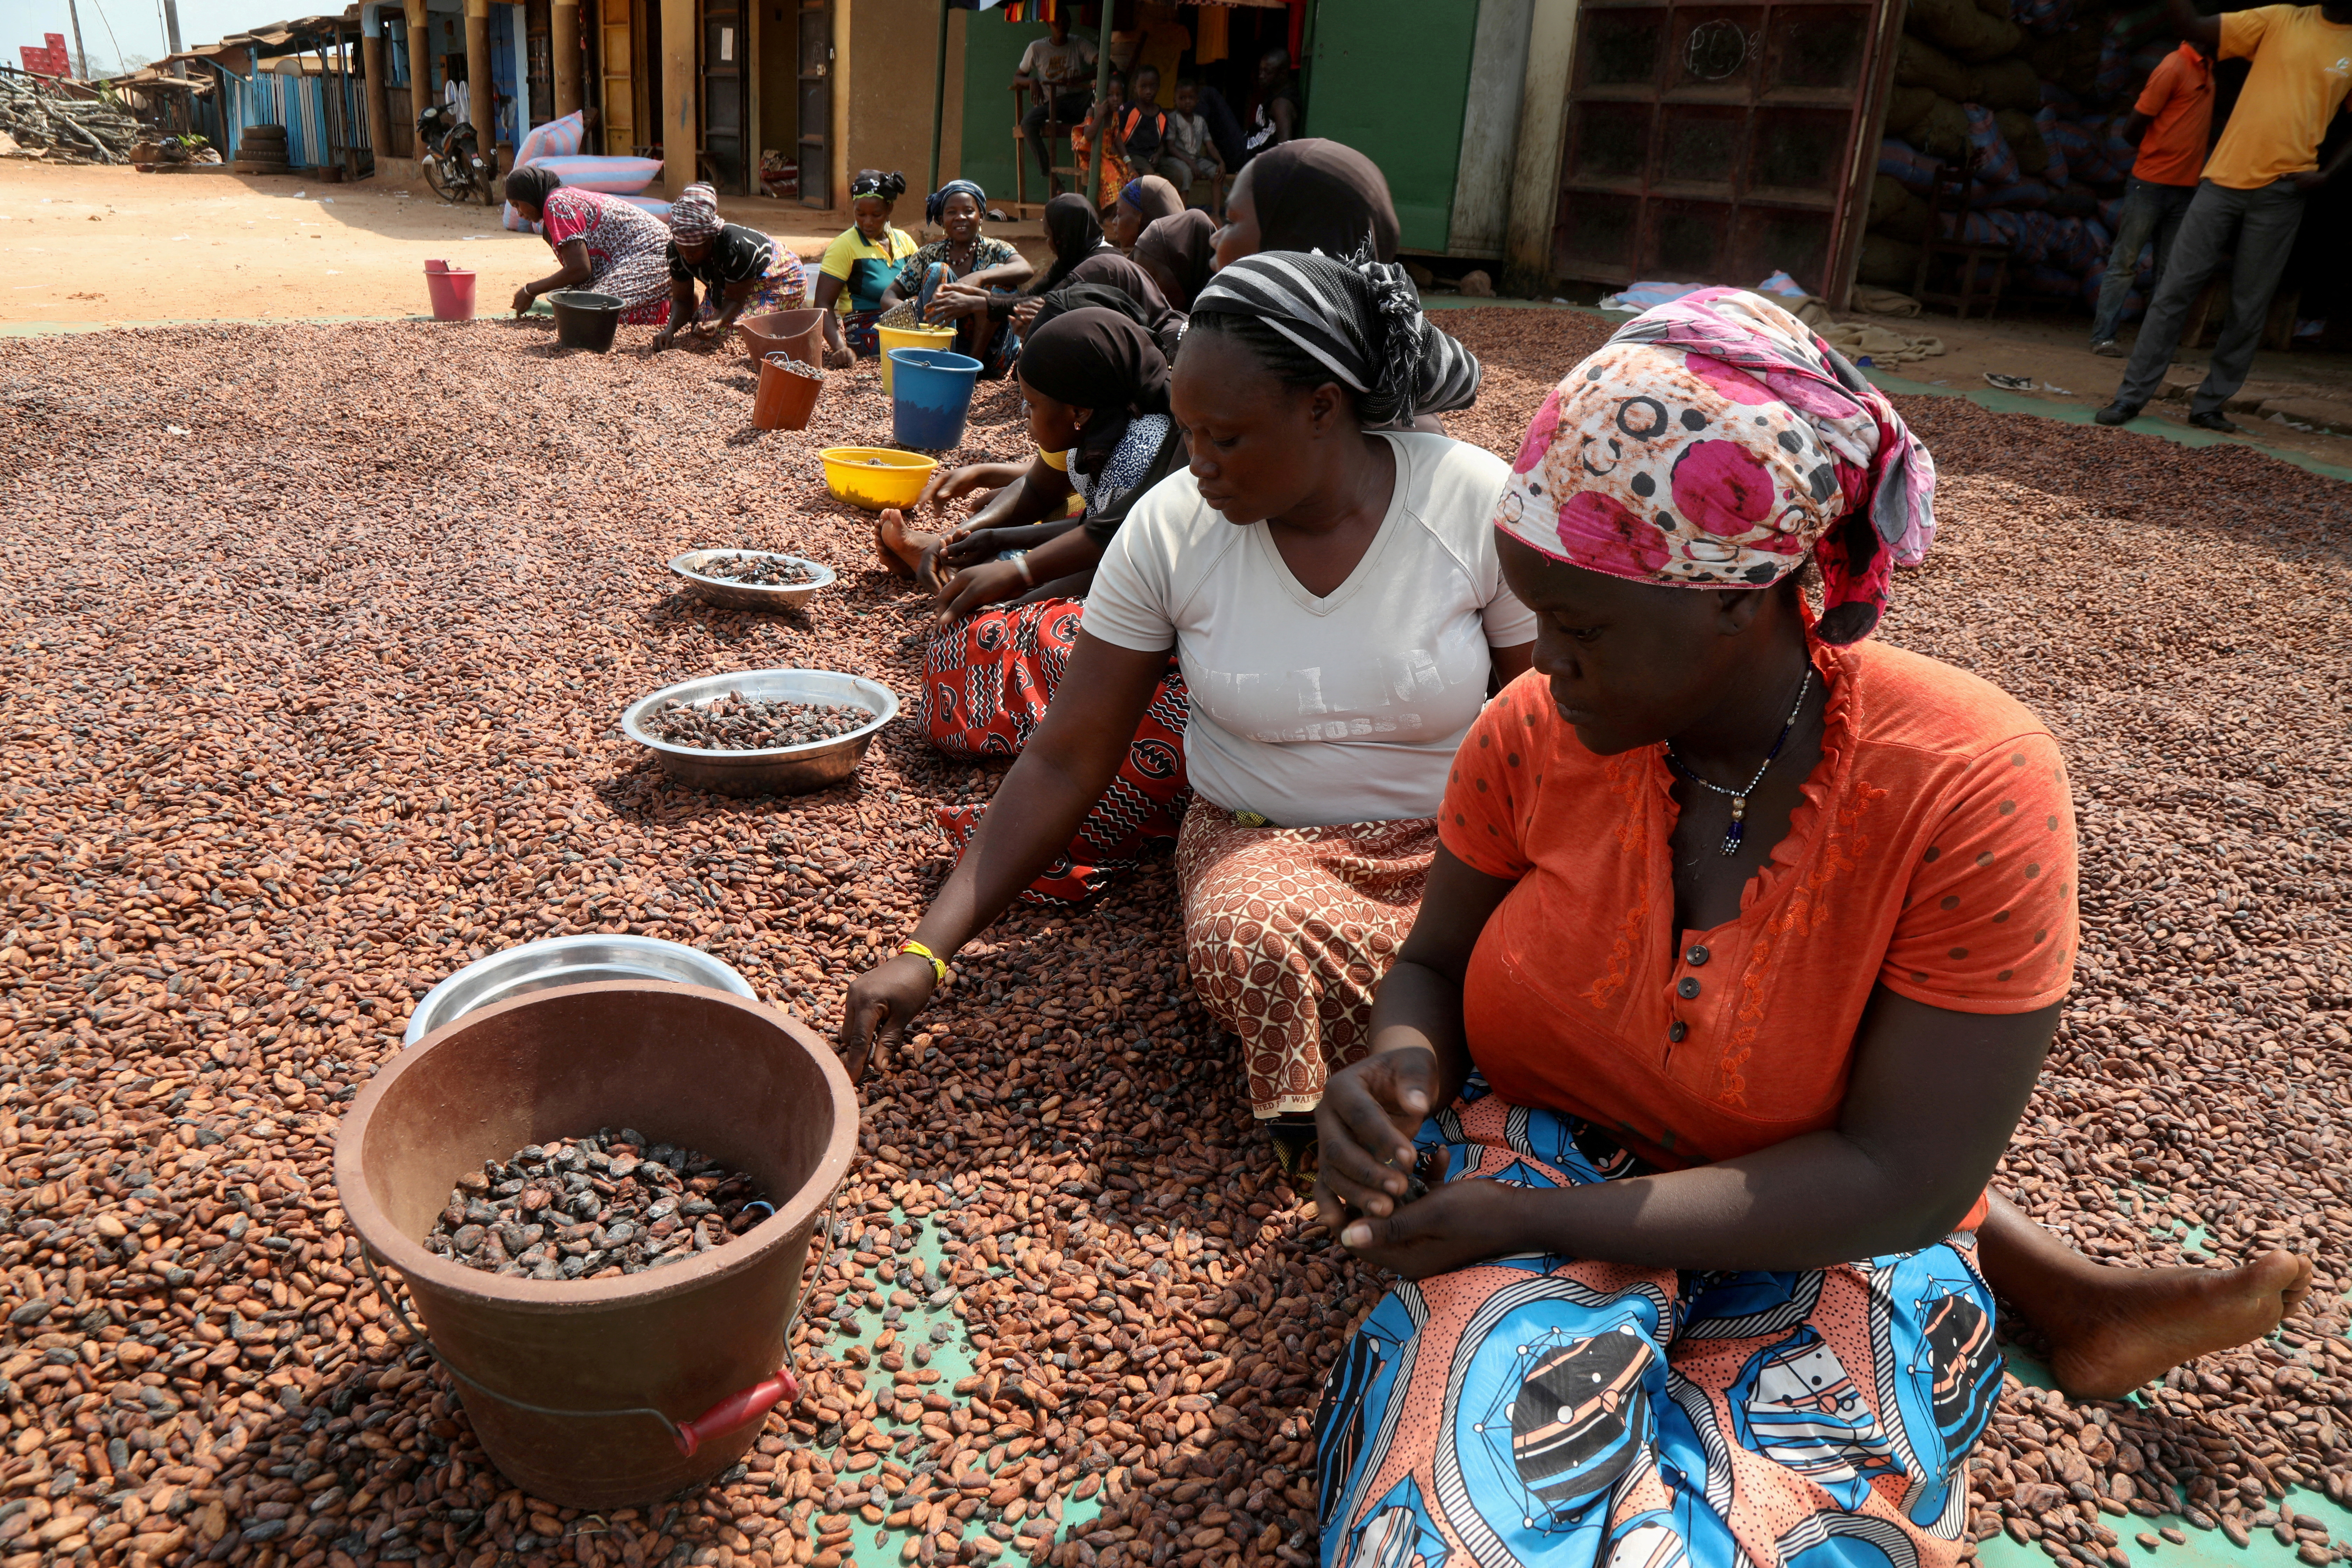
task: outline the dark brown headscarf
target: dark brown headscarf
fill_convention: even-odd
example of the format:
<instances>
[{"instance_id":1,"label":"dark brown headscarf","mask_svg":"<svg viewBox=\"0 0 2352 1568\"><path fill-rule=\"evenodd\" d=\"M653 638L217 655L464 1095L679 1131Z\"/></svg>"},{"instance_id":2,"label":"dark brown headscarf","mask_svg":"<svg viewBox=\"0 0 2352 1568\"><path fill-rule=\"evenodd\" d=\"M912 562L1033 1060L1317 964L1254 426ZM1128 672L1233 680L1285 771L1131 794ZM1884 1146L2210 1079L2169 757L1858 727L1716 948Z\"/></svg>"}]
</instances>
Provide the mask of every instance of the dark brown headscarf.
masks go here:
<instances>
[{"instance_id":1,"label":"dark brown headscarf","mask_svg":"<svg viewBox=\"0 0 2352 1568\"><path fill-rule=\"evenodd\" d=\"M1134 258L1163 284L1171 307L1188 311L1194 296L1214 270L1215 222L1203 210L1191 209L1172 216L1158 219L1148 225L1138 238L1133 250ZM1173 284L1174 291L1168 294L1166 284Z\"/></svg>"},{"instance_id":2,"label":"dark brown headscarf","mask_svg":"<svg viewBox=\"0 0 2352 1568\"><path fill-rule=\"evenodd\" d=\"M1151 333L1160 342L1163 353L1172 353L1186 318L1168 302L1150 275L1128 258L1112 249L1095 252L1071 268L1066 282L1086 283L1116 289L1138 302Z\"/></svg>"},{"instance_id":3,"label":"dark brown headscarf","mask_svg":"<svg viewBox=\"0 0 2352 1568\"><path fill-rule=\"evenodd\" d=\"M1181 197L1172 183L1159 175L1149 174L1129 181L1120 193L1118 201L1138 212L1146 224L1185 211Z\"/></svg>"},{"instance_id":4,"label":"dark brown headscarf","mask_svg":"<svg viewBox=\"0 0 2352 1568\"><path fill-rule=\"evenodd\" d=\"M1025 336L1017 369L1022 381L1037 392L1071 406L1094 410L1070 461L1081 471L1091 476L1116 449L1134 416L1169 411L1169 368L1153 336L1134 320L1106 309L1084 308L1064 312Z\"/></svg>"},{"instance_id":5,"label":"dark brown headscarf","mask_svg":"<svg viewBox=\"0 0 2352 1568\"><path fill-rule=\"evenodd\" d=\"M1307 138L1279 143L1258 153L1247 166L1263 251L1322 251L1333 257L1353 257L1370 237L1375 260L1394 262L1400 240L1399 224L1387 184L1377 165L1358 151L1328 139Z\"/></svg>"},{"instance_id":6,"label":"dark brown headscarf","mask_svg":"<svg viewBox=\"0 0 2352 1568\"><path fill-rule=\"evenodd\" d=\"M1054 258L1051 267L1029 292L1043 295L1060 286L1080 262L1105 251L1107 245L1098 215L1083 195L1072 192L1054 196L1045 205L1044 224Z\"/></svg>"}]
</instances>

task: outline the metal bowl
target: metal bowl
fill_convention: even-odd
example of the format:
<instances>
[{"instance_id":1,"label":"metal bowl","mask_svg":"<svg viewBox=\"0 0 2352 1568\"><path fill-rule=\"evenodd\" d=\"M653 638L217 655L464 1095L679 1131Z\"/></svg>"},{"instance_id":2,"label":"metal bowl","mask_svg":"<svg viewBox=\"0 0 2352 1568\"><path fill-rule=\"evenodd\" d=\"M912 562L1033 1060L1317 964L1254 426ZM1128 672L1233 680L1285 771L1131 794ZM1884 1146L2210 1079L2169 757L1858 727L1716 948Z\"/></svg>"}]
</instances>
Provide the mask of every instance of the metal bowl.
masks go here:
<instances>
[{"instance_id":1,"label":"metal bowl","mask_svg":"<svg viewBox=\"0 0 2352 1568\"><path fill-rule=\"evenodd\" d=\"M418 1004L404 1031L403 1047L412 1046L436 1028L483 1006L542 989L620 979L665 981L723 991L755 1002L759 999L748 982L729 965L694 948L658 939L635 935L591 933L541 940L489 955L465 967L434 987Z\"/></svg>"},{"instance_id":2,"label":"metal bowl","mask_svg":"<svg viewBox=\"0 0 2352 1568\"><path fill-rule=\"evenodd\" d=\"M831 568L808 559L782 553L746 550L700 550L684 553L667 563L669 570L688 582L689 592L705 602L718 606L739 609L774 610L798 605L836 580ZM750 558L788 562L805 566L817 574L813 582L791 586L755 585L700 574L698 567L724 558Z\"/></svg>"},{"instance_id":3,"label":"metal bowl","mask_svg":"<svg viewBox=\"0 0 2352 1568\"><path fill-rule=\"evenodd\" d=\"M765 669L705 677L663 689L632 704L622 717L624 732L653 752L663 770L681 783L732 795L808 793L831 786L853 773L875 734L898 715L898 699L877 682L845 673L806 669ZM658 740L644 725L647 717L670 702L704 703L735 691L751 700L857 704L874 714L871 721L849 734L795 746L759 751L717 751L683 747Z\"/></svg>"}]
</instances>

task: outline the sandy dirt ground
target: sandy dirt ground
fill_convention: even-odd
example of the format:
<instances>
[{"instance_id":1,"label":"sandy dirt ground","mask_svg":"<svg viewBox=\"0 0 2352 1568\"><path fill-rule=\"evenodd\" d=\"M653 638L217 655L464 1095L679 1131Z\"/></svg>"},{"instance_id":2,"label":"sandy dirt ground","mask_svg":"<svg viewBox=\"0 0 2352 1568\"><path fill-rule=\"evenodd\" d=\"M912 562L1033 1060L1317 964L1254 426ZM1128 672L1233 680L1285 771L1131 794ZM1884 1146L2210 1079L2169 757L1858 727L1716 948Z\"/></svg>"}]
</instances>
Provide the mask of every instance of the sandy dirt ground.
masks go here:
<instances>
[{"instance_id":1,"label":"sandy dirt ground","mask_svg":"<svg viewBox=\"0 0 2352 1568\"><path fill-rule=\"evenodd\" d=\"M224 174L146 174L118 167L58 167L10 161L0 171L0 331L20 323L94 323L401 316L427 310L422 264L432 258L478 272L478 303L486 313L503 307L516 287L554 269L543 240L501 228L499 208L442 204L422 182L332 184L294 177ZM730 198L720 205L727 217L780 237L812 259L850 222L848 216L772 200ZM994 228L1043 250L1035 223ZM908 197L896 218L913 232L920 205Z\"/></svg>"},{"instance_id":2,"label":"sandy dirt ground","mask_svg":"<svg viewBox=\"0 0 2352 1568\"><path fill-rule=\"evenodd\" d=\"M329 184L301 178L226 174L142 174L125 168L43 166L10 162L0 175L0 335L53 325L401 317L426 311L422 264L434 258L478 273L478 304L484 314L501 312L516 287L553 269L542 241L499 227L498 209L441 204L421 182ZM2124 363L2091 355L2084 319L2039 314L1991 321L1861 317L1903 332L1940 337L1948 351L1943 357L1881 369L1942 389L1983 391L1986 372L2033 378L2032 398L2084 412L2108 401ZM723 200L725 216L781 237L811 260L849 223L849 216L764 198ZM2352 402L2352 358L2300 352L2258 355L2252 383L2287 384ZM2298 431L2246 416L2249 437L2262 446L2352 468L2352 437ZM990 226L1041 262L1046 255L1037 223ZM2187 405L2158 402L2146 417L2150 425L2182 426ZM920 205L910 195L895 216L919 236ZM2175 373L2202 375L2206 354L2190 352Z\"/></svg>"},{"instance_id":3,"label":"sandy dirt ground","mask_svg":"<svg viewBox=\"0 0 2352 1568\"><path fill-rule=\"evenodd\" d=\"M2063 407L2089 411L2110 402L2127 362L2094 355L2089 350L2088 317L2041 311L2021 317L1960 321L1935 313L1907 320L1856 314L1854 318L1907 334L1939 338L1948 349L1945 355L1880 369L1926 384L1958 391L1985 390L1985 374L2032 377L2034 391L2019 395ZM2247 388L2267 385L2307 389L2304 395L2352 403L2352 356L2312 352L2264 352L2257 354ZM2304 453L2333 465L2352 465L2352 437L2299 431L2247 415L2231 415L2261 445ZM2153 403L2143 419L2174 426L2185 426L2189 408L2185 401ZM2201 380L2210 357L2207 351L2193 350L2178 356L2172 379ZM2128 351L2137 329L2126 326L2122 342Z\"/></svg>"}]
</instances>

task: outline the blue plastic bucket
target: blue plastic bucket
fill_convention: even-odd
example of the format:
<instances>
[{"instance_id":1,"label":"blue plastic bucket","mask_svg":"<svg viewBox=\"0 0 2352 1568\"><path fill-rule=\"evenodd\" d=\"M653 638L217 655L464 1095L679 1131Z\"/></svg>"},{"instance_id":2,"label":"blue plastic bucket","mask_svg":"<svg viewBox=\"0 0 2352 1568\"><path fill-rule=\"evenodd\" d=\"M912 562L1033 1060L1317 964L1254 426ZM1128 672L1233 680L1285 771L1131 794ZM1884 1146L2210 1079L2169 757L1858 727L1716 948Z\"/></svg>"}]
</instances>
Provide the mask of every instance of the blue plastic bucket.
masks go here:
<instances>
[{"instance_id":1,"label":"blue plastic bucket","mask_svg":"<svg viewBox=\"0 0 2352 1568\"><path fill-rule=\"evenodd\" d=\"M887 356L893 365L894 441L900 447L933 451L949 450L961 445L982 362L968 355L936 349L892 349Z\"/></svg>"}]
</instances>

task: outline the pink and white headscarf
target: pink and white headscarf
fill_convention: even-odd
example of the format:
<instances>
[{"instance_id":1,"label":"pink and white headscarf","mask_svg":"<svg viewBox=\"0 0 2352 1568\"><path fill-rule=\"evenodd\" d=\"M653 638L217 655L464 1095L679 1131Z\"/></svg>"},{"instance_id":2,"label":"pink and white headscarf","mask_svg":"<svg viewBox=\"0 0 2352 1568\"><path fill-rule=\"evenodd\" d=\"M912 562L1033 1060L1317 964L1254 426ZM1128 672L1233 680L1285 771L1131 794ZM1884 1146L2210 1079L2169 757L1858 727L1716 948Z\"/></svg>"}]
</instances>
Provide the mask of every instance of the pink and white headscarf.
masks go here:
<instances>
[{"instance_id":1,"label":"pink and white headscarf","mask_svg":"<svg viewBox=\"0 0 2352 1568\"><path fill-rule=\"evenodd\" d=\"M1933 459L1882 394L1792 315L1752 292L1710 288L1642 313L1559 382L1532 422L1496 510L1496 526L1551 558L1619 578L1688 587L1744 588L1773 584L1814 558L1824 575L1824 608L1816 631L1826 641L1850 644L1871 632L1888 601L1893 566L1918 564L1933 539Z\"/></svg>"}]
</instances>

